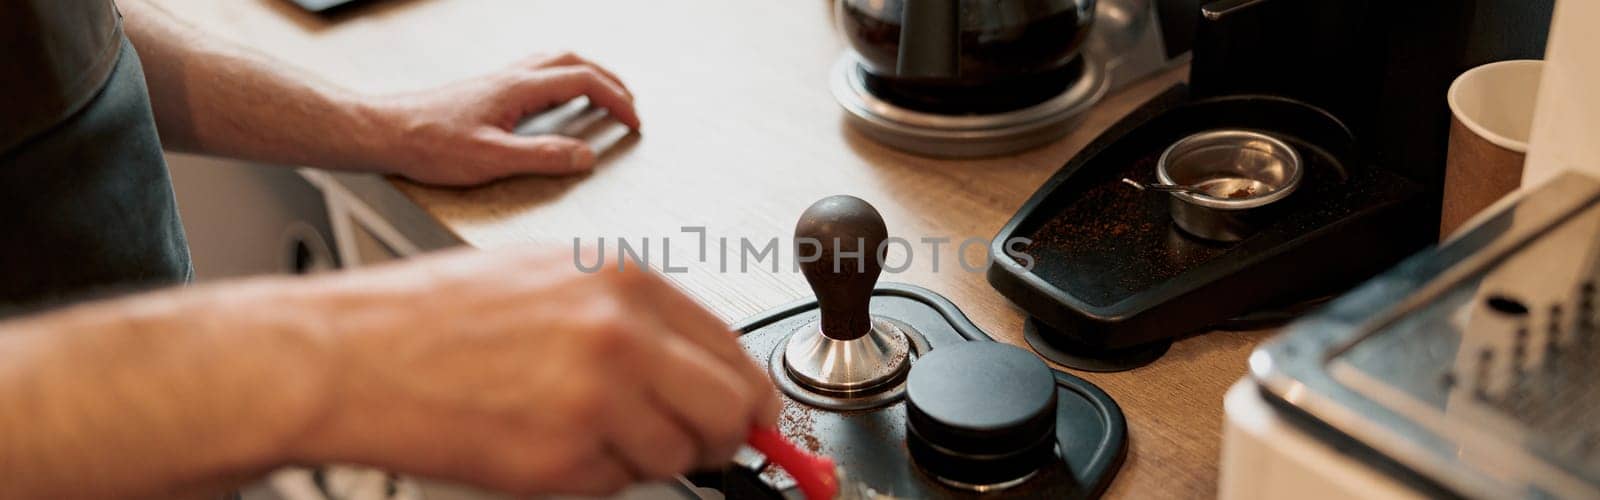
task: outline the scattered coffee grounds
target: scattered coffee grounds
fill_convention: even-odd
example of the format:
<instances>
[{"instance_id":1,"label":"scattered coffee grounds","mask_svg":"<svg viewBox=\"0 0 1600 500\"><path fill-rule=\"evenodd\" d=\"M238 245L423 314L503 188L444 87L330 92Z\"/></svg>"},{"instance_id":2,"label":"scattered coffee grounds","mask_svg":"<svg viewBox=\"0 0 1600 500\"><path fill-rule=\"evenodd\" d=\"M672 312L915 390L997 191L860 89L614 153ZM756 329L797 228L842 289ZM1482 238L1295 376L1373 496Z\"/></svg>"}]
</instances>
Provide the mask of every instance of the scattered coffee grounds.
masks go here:
<instances>
[{"instance_id":1,"label":"scattered coffee grounds","mask_svg":"<svg viewBox=\"0 0 1600 500\"><path fill-rule=\"evenodd\" d=\"M1231 199L1236 199L1249 198L1255 196L1255 190L1250 187L1242 187L1228 194L1227 197Z\"/></svg>"},{"instance_id":2,"label":"scattered coffee grounds","mask_svg":"<svg viewBox=\"0 0 1600 500\"><path fill-rule=\"evenodd\" d=\"M774 462L768 461L760 472L760 476L765 483L769 485L780 485L793 480L793 479Z\"/></svg>"},{"instance_id":3,"label":"scattered coffee grounds","mask_svg":"<svg viewBox=\"0 0 1600 500\"><path fill-rule=\"evenodd\" d=\"M1145 184L1154 181L1154 165L1161 151L1156 151L1141 158L1121 171L1107 173L1105 180L1086 187L1083 191L1063 198L1070 200L1057 213L1026 237L1034 240L1023 249L1036 259L1034 273L1096 306L1109 305L1207 262L1226 252L1230 247L1187 237L1170 222L1168 195L1128 189L1117 181L1124 176Z\"/></svg>"},{"instance_id":4,"label":"scattered coffee grounds","mask_svg":"<svg viewBox=\"0 0 1600 500\"><path fill-rule=\"evenodd\" d=\"M779 430L789 440L810 453L817 454L821 452L821 441L813 435L813 426L815 422L815 414L818 410L793 401L786 397L782 397L782 409L779 419ZM774 463L768 462L761 470L760 475L768 484L775 485L785 484L793 480Z\"/></svg>"},{"instance_id":5,"label":"scattered coffee grounds","mask_svg":"<svg viewBox=\"0 0 1600 500\"><path fill-rule=\"evenodd\" d=\"M1173 278L1226 258L1248 258L1231 255L1241 244L1210 242L1186 235L1171 222L1168 195L1136 191L1119 182L1124 176L1142 184L1155 181L1155 164L1161 151L1155 150L1127 160L1123 166L1099 166L1093 181L1072 183L1069 191L1052 194L1059 204L1035 208L1046 218L1036 227L1016 234L1034 240L1020 249L1035 259L1032 273L1094 307L1105 307L1144 292ZM1403 200L1413 186L1393 174L1370 168L1346 171L1327 154L1307 148L1312 154L1305 155L1306 178L1295 195L1278 204L1280 217L1257 237L1285 241L1309 234L1366 207Z\"/></svg>"},{"instance_id":6,"label":"scattered coffee grounds","mask_svg":"<svg viewBox=\"0 0 1600 500\"><path fill-rule=\"evenodd\" d=\"M812 433L816 409L795 402L787 398L783 398L783 408L779 421L779 428L783 435L804 449L812 453L818 453L822 450L820 442Z\"/></svg>"}]
</instances>

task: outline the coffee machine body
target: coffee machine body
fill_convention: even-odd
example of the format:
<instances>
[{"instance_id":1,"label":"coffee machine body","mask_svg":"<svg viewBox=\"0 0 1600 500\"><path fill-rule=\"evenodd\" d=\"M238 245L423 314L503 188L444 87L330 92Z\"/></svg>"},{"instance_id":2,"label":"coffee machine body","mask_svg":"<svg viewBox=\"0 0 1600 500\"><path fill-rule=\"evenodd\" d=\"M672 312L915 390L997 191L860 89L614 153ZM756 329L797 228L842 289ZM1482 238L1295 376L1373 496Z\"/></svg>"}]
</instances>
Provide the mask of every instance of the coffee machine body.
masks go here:
<instances>
[{"instance_id":1,"label":"coffee machine body","mask_svg":"<svg viewBox=\"0 0 1600 500\"><path fill-rule=\"evenodd\" d=\"M1540 59L1554 0L1392 1L1358 0L1224 0L1201 5L1194 45L1191 84L1196 98L1257 93L1286 97L1324 109L1340 119L1358 136L1375 164L1421 184L1436 196L1442 183L1449 115L1444 95L1452 80L1466 69L1499 59Z\"/></svg>"}]
</instances>

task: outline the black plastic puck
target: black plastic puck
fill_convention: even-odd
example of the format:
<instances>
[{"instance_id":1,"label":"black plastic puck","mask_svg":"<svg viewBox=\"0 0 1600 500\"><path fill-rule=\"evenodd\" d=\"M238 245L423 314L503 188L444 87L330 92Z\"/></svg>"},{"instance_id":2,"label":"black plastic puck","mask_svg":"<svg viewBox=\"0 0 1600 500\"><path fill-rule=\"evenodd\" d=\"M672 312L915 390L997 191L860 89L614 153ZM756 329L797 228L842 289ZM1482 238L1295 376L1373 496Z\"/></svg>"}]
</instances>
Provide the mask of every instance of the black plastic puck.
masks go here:
<instances>
[{"instance_id":1,"label":"black plastic puck","mask_svg":"<svg viewBox=\"0 0 1600 500\"><path fill-rule=\"evenodd\" d=\"M916 363L907 379L907 448L914 461L932 476L954 483L977 486L1000 484L1026 478L1054 459L1057 391L1054 374L1045 363L1026 350L1000 343L971 343L935 349Z\"/></svg>"},{"instance_id":2,"label":"black plastic puck","mask_svg":"<svg viewBox=\"0 0 1600 500\"><path fill-rule=\"evenodd\" d=\"M1069 336L1053 329L1032 318L1027 318L1024 328L1024 338L1039 355L1062 366L1090 372L1116 372L1129 370L1147 365L1164 355L1171 346L1172 340L1164 340L1120 349L1107 349L1086 345L1076 341Z\"/></svg>"}]
</instances>

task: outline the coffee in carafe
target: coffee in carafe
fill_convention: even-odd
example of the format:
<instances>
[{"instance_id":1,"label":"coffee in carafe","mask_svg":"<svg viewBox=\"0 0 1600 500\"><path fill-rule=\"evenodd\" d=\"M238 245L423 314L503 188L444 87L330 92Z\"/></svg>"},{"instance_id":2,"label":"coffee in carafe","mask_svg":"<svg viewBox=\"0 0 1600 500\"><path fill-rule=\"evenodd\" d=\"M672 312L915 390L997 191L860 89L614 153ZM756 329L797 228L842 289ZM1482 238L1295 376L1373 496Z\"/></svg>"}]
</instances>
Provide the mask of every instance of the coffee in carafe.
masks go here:
<instances>
[{"instance_id":1,"label":"coffee in carafe","mask_svg":"<svg viewBox=\"0 0 1600 500\"><path fill-rule=\"evenodd\" d=\"M979 114L1009 111L1040 103L1064 91L1083 72L1079 51L1092 23L1095 0L840 0L837 10L840 28L861 58L861 67L870 90L880 97L910 109L947 114Z\"/></svg>"}]
</instances>

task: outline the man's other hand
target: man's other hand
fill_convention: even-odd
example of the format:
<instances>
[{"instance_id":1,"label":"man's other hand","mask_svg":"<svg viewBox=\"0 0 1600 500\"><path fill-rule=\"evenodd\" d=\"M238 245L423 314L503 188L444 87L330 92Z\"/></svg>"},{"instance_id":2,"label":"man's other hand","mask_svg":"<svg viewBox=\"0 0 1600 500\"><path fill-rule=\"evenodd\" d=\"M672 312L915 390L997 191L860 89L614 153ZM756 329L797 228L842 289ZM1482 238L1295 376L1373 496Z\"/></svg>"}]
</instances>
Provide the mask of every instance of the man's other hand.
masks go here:
<instances>
[{"instance_id":1,"label":"man's other hand","mask_svg":"<svg viewBox=\"0 0 1600 500\"><path fill-rule=\"evenodd\" d=\"M523 118L584 95L594 105L607 110L616 121L636 130L640 125L631 93L612 72L569 52L550 56L536 56L494 73L431 90L370 99L367 104L368 115L380 133L367 146L377 161L414 180L435 185L470 185L519 174L559 175L589 171L596 163L596 154L583 140L557 135L526 136L514 134L514 128Z\"/></svg>"}]
</instances>

